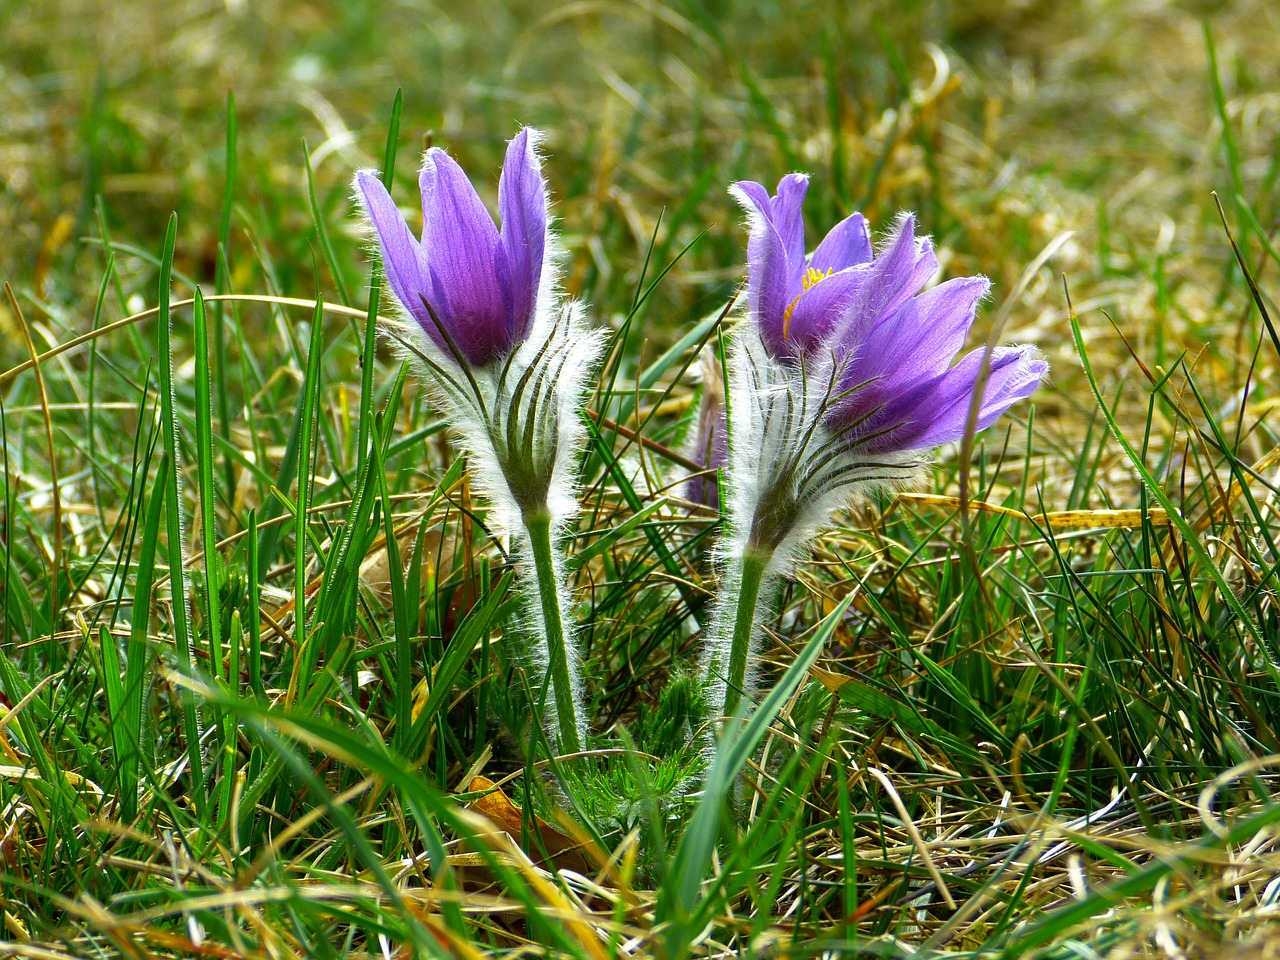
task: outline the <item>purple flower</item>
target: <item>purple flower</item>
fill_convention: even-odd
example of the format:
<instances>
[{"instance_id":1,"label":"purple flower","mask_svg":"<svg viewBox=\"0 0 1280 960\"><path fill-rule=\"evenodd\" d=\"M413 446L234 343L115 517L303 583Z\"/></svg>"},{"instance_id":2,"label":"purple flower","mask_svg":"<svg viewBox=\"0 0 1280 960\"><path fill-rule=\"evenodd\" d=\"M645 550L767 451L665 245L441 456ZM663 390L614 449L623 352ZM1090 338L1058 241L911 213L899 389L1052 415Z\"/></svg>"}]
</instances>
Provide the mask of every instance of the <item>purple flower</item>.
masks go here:
<instances>
[{"instance_id":1,"label":"purple flower","mask_svg":"<svg viewBox=\"0 0 1280 960\"><path fill-rule=\"evenodd\" d=\"M687 500L718 510L720 503L717 471L726 465L728 456L728 433L722 365L717 352L708 345L698 360L703 384L696 435L690 458L702 467L702 471L691 477L686 486Z\"/></svg>"},{"instance_id":2,"label":"purple flower","mask_svg":"<svg viewBox=\"0 0 1280 960\"><path fill-rule=\"evenodd\" d=\"M857 213L833 227L809 258L805 254L802 205L809 181L803 175L784 176L774 197L760 184L742 181L731 188L749 217L748 268L749 325L735 340L730 361L730 442L725 470L729 488L721 600L706 636L704 662L711 700L720 716L734 716L742 695L752 689L754 647L758 646L757 609L807 544L831 523L833 513L867 491L909 483L927 462L927 449L964 436L977 392L976 429L988 427L1015 402L1032 394L1047 371L1047 364L1032 346L971 351L953 366L990 284L984 277L957 278L925 290L939 264L928 239L916 239L914 220L907 216L878 255L874 255L864 219Z\"/></svg>"},{"instance_id":3,"label":"purple flower","mask_svg":"<svg viewBox=\"0 0 1280 960\"><path fill-rule=\"evenodd\" d=\"M751 230L748 246L749 274L749 306L768 351L777 359L794 361L821 345L832 332L866 278L873 251L863 215L855 213L832 229L810 258L806 258L801 207L808 185L807 177L793 173L780 180L776 197L771 197L762 185L748 181L739 182L730 189L750 214Z\"/></svg>"},{"instance_id":4,"label":"purple flower","mask_svg":"<svg viewBox=\"0 0 1280 960\"><path fill-rule=\"evenodd\" d=\"M427 151L420 176L423 216L422 239L416 240L380 180L369 171L356 174L356 187L376 232L389 284L408 317L382 320L382 331L400 354L413 359L468 454L472 483L489 502L488 528L513 536L512 550L522 569L521 584L528 610L530 667L536 677L548 676L546 724L551 742L577 753L585 741L579 660L561 541L577 510L577 456L584 438L582 407L593 381L603 337L585 325L583 306L561 297L556 289L554 235L548 230L547 193L536 150L538 133L525 128L509 144L499 185L500 231L459 165L439 148Z\"/></svg>"},{"instance_id":5,"label":"purple flower","mask_svg":"<svg viewBox=\"0 0 1280 960\"><path fill-rule=\"evenodd\" d=\"M834 363L833 397L824 417L826 426L842 435L845 443L871 453L919 450L959 439L964 434L986 351L974 350L952 367L951 362L963 345L989 283L984 277L955 278L923 291L939 266L928 238L916 239L914 219L908 215L880 254L874 257L863 216L855 214L834 227L806 260L802 207L808 178L794 174L784 177L774 198L759 183L738 182L733 191L748 212L752 226L748 243L749 309L766 350L773 358L791 366L829 359ZM1032 346L993 349L975 428L986 429L1015 402L1032 394L1047 371L1047 364Z\"/></svg>"},{"instance_id":6,"label":"purple flower","mask_svg":"<svg viewBox=\"0 0 1280 960\"><path fill-rule=\"evenodd\" d=\"M434 147L426 152L420 178L423 215L422 241L416 240L379 178L368 170L359 172L355 179L378 239L389 286L412 317L448 358L456 352L472 366L483 366L507 354L528 336L534 323L547 247L547 192L536 150L536 136L527 128L510 141L499 184L500 232L463 170L445 151Z\"/></svg>"}]
</instances>

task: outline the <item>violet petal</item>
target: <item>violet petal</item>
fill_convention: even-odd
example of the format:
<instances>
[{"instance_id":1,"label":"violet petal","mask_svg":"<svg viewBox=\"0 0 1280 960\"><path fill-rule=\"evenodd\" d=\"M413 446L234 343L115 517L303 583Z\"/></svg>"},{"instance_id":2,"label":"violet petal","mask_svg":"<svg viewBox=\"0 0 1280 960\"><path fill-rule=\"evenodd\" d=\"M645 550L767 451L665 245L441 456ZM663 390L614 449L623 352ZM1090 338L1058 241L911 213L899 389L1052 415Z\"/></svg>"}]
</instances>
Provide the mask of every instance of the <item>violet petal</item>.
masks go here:
<instances>
[{"instance_id":1,"label":"violet petal","mask_svg":"<svg viewBox=\"0 0 1280 960\"><path fill-rule=\"evenodd\" d=\"M700 416L698 433L693 458L705 471L689 479L685 496L694 503L701 503L714 509L719 509L719 490L716 470L727 465L728 455L727 441L728 437L727 416L722 405L718 409L704 406Z\"/></svg>"},{"instance_id":2,"label":"violet petal","mask_svg":"<svg viewBox=\"0 0 1280 960\"><path fill-rule=\"evenodd\" d=\"M420 247L381 180L371 172L360 170L355 177L379 243L384 271L393 292L410 313L421 322L429 320L421 304L421 294L429 295L429 278L425 270Z\"/></svg>"},{"instance_id":3,"label":"violet petal","mask_svg":"<svg viewBox=\"0 0 1280 960\"><path fill-rule=\"evenodd\" d=\"M902 419L903 425L892 432L892 446L903 449L932 447L960 439L964 434L977 375L983 360L984 348L970 352L956 365L922 389L893 403L893 417ZM1032 347L1002 347L992 350L989 378L985 387L976 426L979 431L991 425L1014 403L1032 395L1049 367L1038 351Z\"/></svg>"},{"instance_id":4,"label":"violet petal","mask_svg":"<svg viewBox=\"0 0 1280 960\"><path fill-rule=\"evenodd\" d=\"M931 244L927 239L917 244L914 232L914 217L908 216L903 221L898 233L890 243L874 260L870 274L839 333L840 339L846 342L857 342L865 339L870 329L882 318L895 312L937 272L938 263Z\"/></svg>"},{"instance_id":5,"label":"violet petal","mask_svg":"<svg viewBox=\"0 0 1280 960\"><path fill-rule=\"evenodd\" d=\"M945 371L964 343L979 304L991 285L985 277L965 277L948 280L906 301L894 314L883 318L869 330L862 353L883 379L886 389L930 379Z\"/></svg>"},{"instance_id":6,"label":"violet petal","mask_svg":"<svg viewBox=\"0 0 1280 960\"><path fill-rule=\"evenodd\" d=\"M779 358L789 356L782 330L784 314L789 301L789 271L785 247L772 219L772 205L767 191L757 183L745 181L733 185L731 191L747 213L750 227L748 243L748 282L749 309L757 320L762 337L771 354Z\"/></svg>"},{"instance_id":7,"label":"violet petal","mask_svg":"<svg viewBox=\"0 0 1280 960\"><path fill-rule=\"evenodd\" d=\"M423 243L430 268L431 284L436 296L431 305L466 359L476 366L484 365L516 342L510 321L510 296L505 257L498 255L500 240L497 228L461 167L443 149L429 149L420 177L424 215Z\"/></svg>"},{"instance_id":8,"label":"violet petal","mask_svg":"<svg viewBox=\"0 0 1280 960\"><path fill-rule=\"evenodd\" d=\"M859 213L855 213L832 228L821 242L810 259L809 266L821 273L840 270L871 261L873 254L869 231L864 217Z\"/></svg>"},{"instance_id":9,"label":"violet petal","mask_svg":"<svg viewBox=\"0 0 1280 960\"><path fill-rule=\"evenodd\" d=\"M509 269L513 342L524 339L532 325L543 265L547 230L547 194L539 159L527 127L511 141L505 157L499 188L499 209L501 221L501 242Z\"/></svg>"},{"instance_id":10,"label":"violet petal","mask_svg":"<svg viewBox=\"0 0 1280 960\"><path fill-rule=\"evenodd\" d=\"M801 174L788 174L779 182L776 196L771 200L772 221L782 241L787 258L789 282L794 285L799 283L806 266L803 213L802 206L808 187L808 177Z\"/></svg>"},{"instance_id":11,"label":"violet petal","mask_svg":"<svg viewBox=\"0 0 1280 960\"><path fill-rule=\"evenodd\" d=\"M790 313L783 325L788 351L796 355L811 352L826 340L843 317L850 303L854 301L862 284L866 279L869 270L864 266L847 269L820 280L798 295L790 306Z\"/></svg>"}]
</instances>

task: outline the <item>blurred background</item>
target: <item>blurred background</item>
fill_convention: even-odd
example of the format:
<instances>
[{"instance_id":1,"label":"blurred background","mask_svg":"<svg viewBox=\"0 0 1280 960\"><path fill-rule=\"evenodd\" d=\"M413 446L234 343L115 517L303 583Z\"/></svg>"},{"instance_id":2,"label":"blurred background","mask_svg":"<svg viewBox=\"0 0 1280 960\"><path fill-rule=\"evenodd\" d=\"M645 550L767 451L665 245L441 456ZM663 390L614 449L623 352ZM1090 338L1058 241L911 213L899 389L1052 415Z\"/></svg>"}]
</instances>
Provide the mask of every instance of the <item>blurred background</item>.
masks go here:
<instances>
[{"instance_id":1,"label":"blurred background","mask_svg":"<svg viewBox=\"0 0 1280 960\"><path fill-rule=\"evenodd\" d=\"M1269 2L1032 2L876 0L868 3L677 0L279 2L252 0L100 3L95 0L10 1L0 6L0 275L39 308L39 324L58 340L86 329L105 263L98 236L155 255L170 211L179 213L178 268L183 275L211 286L226 175L227 98L235 95L238 167L228 255L237 292L267 292L255 262L269 260L284 295L307 296L336 284L316 254L304 159L309 156L320 210L334 239L342 284L359 291L368 271L349 194L354 169L380 166L393 97L404 91L395 196L411 211L417 157L427 142L451 149L492 200L503 145L523 123L546 130L547 169L570 254L568 284L606 319L626 311L649 246L662 264L692 246L649 305L642 335L656 341L721 305L741 277L745 238L725 185L740 177L771 183L790 170L811 171L810 234L857 208L881 231L900 210L915 209L943 248L946 272L990 274L998 303L1009 295L1026 265L1064 230L1075 233L1023 294L1007 328L1010 338L1040 342L1062 373L1069 360L1060 274L1067 273L1078 308L1107 307L1140 342L1178 330L1209 345L1231 333L1208 320L1230 253L1209 194L1243 192L1262 224L1275 217L1280 90L1280 8ZM154 265L124 256L117 265L126 289L154 299ZM1224 102L1214 104L1205 27L1212 29ZM26 358L14 337L0 353L5 367ZM1235 126L1230 151L1220 136L1223 110Z\"/></svg>"}]
</instances>

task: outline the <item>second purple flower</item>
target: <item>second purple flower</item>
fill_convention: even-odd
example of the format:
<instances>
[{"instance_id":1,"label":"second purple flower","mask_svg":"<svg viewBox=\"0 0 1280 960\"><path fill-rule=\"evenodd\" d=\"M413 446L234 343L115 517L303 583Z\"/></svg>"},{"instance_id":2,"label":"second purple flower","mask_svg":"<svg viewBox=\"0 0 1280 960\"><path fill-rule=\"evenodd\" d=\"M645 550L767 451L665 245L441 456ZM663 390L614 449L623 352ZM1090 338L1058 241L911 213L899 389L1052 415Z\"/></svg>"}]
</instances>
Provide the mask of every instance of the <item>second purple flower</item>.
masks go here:
<instances>
[{"instance_id":1,"label":"second purple flower","mask_svg":"<svg viewBox=\"0 0 1280 960\"><path fill-rule=\"evenodd\" d=\"M984 277L956 278L925 289L939 269L930 240L916 237L914 219L906 216L876 255L863 217L856 213L834 226L811 254L806 254L802 210L808 179L796 173L783 178L774 196L758 183L742 181L730 188L748 215L748 321L736 337L730 364L727 532L721 544L725 563L721 605L707 638L706 667L713 700L721 715L732 715L750 687L750 660L759 603L768 604L773 584L839 508L872 489L904 485L920 474L933 448L989 426L1014 403L1031 396L1047 372L1047 363L1033 346L973 350L952 366L990 284Z\"/></svg>"}]
</instances>

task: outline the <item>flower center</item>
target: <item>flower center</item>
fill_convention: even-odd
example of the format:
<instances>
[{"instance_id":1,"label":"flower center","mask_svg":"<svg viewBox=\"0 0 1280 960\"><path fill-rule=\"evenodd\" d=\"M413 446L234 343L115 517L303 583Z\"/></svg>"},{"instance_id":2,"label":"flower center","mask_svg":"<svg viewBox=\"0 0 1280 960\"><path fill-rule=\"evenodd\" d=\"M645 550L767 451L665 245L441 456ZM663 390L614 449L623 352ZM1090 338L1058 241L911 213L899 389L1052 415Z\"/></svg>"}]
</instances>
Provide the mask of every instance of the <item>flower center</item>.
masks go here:
<instances>
[{"instance_id":1,"label":"flower center","mask_svg":"<svg viewBox=\"0 0 1280 960\"><path fill-rule=\"evenodd\" d=\"M787 340L789 328L792 315L797 304L802 295L818 283L832 274L834 269L830 268L823 272L809 266L802 277L802 291L790 303L785 309L782 324L782 340Z\"/></svg>"}]
</instances>

